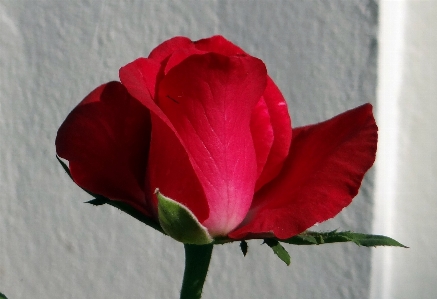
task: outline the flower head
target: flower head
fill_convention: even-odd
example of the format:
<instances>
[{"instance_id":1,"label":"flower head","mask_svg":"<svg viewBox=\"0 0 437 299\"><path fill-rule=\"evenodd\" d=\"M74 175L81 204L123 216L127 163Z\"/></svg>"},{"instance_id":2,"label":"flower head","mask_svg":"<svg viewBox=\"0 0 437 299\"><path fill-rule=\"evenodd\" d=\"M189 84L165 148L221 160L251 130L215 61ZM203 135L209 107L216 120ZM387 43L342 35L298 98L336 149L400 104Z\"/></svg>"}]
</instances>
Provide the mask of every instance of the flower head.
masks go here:
<instances>
[{"instance_id":1,"label":"flower head","mask_svg":"<svg viewBox=\"0 0 437 299\"><path fill-rule=\"evenodd\" d=\"M120 82L110 82L95 89L70 113L58 131L56 147L59 156L68 160L72 178L82 188L113 200L127 203L151 219L160 221L158 198L162 197L184 208L211 237L226 237L234 239L269 236L285 239L300 233L315 224L333 217L349 204L357 193L364 175L374 162L376 149L377 131L370 103L354 109L322 123L293 129L285 100L277 87L268 75L263 62L247 53L220 35L194 42L184 37L176 37L163 43L153 50L148 58L140 58L119 69Z\"/></svg>"}]
</instances>

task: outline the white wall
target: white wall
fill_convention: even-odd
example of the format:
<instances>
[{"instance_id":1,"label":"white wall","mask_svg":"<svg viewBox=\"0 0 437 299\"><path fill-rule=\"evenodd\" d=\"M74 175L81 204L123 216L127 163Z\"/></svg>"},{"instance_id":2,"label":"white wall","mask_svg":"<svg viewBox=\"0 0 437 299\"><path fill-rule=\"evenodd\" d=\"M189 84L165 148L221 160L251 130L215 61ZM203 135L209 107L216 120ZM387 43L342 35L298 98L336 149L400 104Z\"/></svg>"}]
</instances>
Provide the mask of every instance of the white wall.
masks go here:
<instances>
[{"instance_id":1,"label":"white wall","mask_svg":"<svg viewBox=\"0 0 437 299\"><path fill-rule=\"evenodd\" d=\"M378 94L378 120L380 131L379 155L377 162L377 180L374 231L392 236L412 248L406 250L388 249L374 250L372 290L372 298L377 299L406 299L413 298L430 299L437 298L437 252L436 248L437 208L437 141L436 137L437 89L437 1L382 1L380 18L381 22Z\"/></svg>"},{"instance_id":2,"label":"white wall","mask_svg":"<svg viewBox=\"0 0 437 299\"><path fill-rule=\"evenodd\" d=\"M54 145L56 130L71 109L90 91L99 84L117 78L119 67L140 56L145 56L160 42L175 35L185 35L197 39L221 33L266 62L270 73L287 98L294 124L299 125L320 121L366 102L375 102L378 4L371 0L301 1L284 0L254 1L217 0L213 1L142 1L112 1L0 0L0 290L10 298L177 298L183 271L183 246L109 207L94 207L82 203L90 198L71 182L56 161ZM204 298L369 298L371 250L353 245L329 245L317 247L287 247L293 259L291 267L287 267L272 254L269 248L257 241L251 241L248 255L244 259L237 244L216 247L207 281ZM372 227L373 191L373 176L371 172L354 203L330 223L321 225L320 229L348 229L370 233Z\"/></svg>"}]
</instances>

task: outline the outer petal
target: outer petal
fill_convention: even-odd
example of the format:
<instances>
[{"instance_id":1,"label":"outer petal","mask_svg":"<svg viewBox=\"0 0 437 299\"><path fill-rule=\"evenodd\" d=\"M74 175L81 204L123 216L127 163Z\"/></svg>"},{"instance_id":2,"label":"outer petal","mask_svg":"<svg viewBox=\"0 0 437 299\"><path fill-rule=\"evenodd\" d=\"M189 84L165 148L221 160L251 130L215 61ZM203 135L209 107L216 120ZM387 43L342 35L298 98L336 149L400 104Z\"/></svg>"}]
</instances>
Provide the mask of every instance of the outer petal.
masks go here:
<instances>
[{"instance_id":1,"label":"outer petal","mask_svg":"<svg viewBox=\"0 0 437 299\"><path fill-rule=\"evenodd\" d=\"M268 108L266 102L262 96L253 110L252 109L251 121L250 126L255 149L257 160L257 176L258 180L263 170L269 156L272 145L274 140L273 129L271 124L271 120Z\"/></svg>"},{"instance_id":2,"label":"outer petal","mask_svg":"<svg viewBox=\"0 0 437 299\"><path fill-rule=\"evenodd\" d=\"M342 114L328 121L314 125L298 128L293 131L294 136L289 155L279 176L256 194L257 199L248 216L240 227L230 234L231 238L239 239L249 235L260 235L267 233L273 233L277 238L285 239L302 232L316 223L321 222L333 217L349 204L357 193L364 175L374 162L377 144L377 127L372 114L372 107L369 103Z\"/></svg>"},{"instance_id":3,"label":"outer petal","mask_svg":"<svg viewBox=\"0 0 437 299\"><path fill-rule=\"evenodd\" d=\"M190 209L199 221L202 222L209 217L209 209L207 200L204 191L195 171L192 164L193 159L188 153L178 134L174 131L173 126L170 126L156 115L152 115L152 136L149 160L148 175L150 179L150 184L153 190L157 188L166 196L176 201L181 203ZM157 200L154 196L155 207L157 204Z\"/></svg>"},{"instance_id":4,"label":"outer petal","mask_svg":"<svg viewBox=\"0 0 437 299\"><path fill-rule=\"evenodd\" d=\"M170 39L164 42L159 45L149 54L148 58L161 63L164 61L175 52L181 50L200 50L204 52L212 52L228 56L232 56L240 54L246 54L243 50L222 36L217 35L209 38L202 39L194 42L187 38L188 37L178 36Z\"/></svg>"},{"instance_id":5,"label":"outer petal","mask_svg":"<svg viewBox=\"0 0 437 299\"><path fill-rule=\"evenodd\" d=\"M160 63L164 61L176 51L183 49L194 49L194 45L192 41L187 37L177 36L166 41L157 46L149 55L148 58L155 61Z\"/></svg>"},{"instance_id":6,"label":"outer petal","mask_svg":"<svg viewBox=\"0 0 437 299\"><path fill-rule=\"evenodd\" d=\"M204 54L206 53L193 47L191 48L187 48L175 51L167 60L166 65L165 63L163 74L167 74L170 69L177 65L190 56L196 54Z\"/></svg>"},{"instance_id":7,"label":"outer petal","mask_svg":"<svg viewBox=\"0 0 437 299\"><path fill-rule=\"evenodd\" d=\"M210 210L209 218L203 223L209 230L212 235L225 235L242 221L248 210L252 200L256 178L256 157L250 129L251 112L264 91L266 82L266 70L262 61L252 57L228 57L213 53L201 55L192 55L169 71L160 84L159 97L160 106L173 124L193 160L193 165L205 192Z\"/></svg>"},{"instance_id":8,"label":"outer petal","mask_svg":"<svg viewBox=\"0 0 437 299\"><path fill-rule=\"evenodd\" d=\"M228 56L232 56L236 55L247 54L242 49L220 35L216 35L209 38L202 39L194 42L195 47L200 50L207 52L212 52Z\"/></svg>"},{"instance_id":9,"label":"outer petal","mask_svg":"<svg viewBox=\"0 0 437 299\"><path fill-rule=\"evenodd\" d=\"M120 69L119 75L121 82L127 87L128 92L140 100L151 112L152 126L151 140L146 182L150 187L152 191L158 188L164 195L180 202L189 208L201 222L208 217L209 211L205 195L196 174L193 169L191 159L186 150L179 136L168 118L154 100L155 86L159 71L159 64L151 59L140 58ZM157 203L155 195L153 199L155 211L156 213ZM166 146L170 144L173 146Z\"/></svg>"},{"instance_id":10,"label":"outer petal","mask_svg":"<svg viewBox=\"0 0 437 299\"><path fill-rule=\"evenodd\" d=\"M149 193L145 188L144 181L150 137L150 115L148 110L139 102L128 94L125 88L118 82L111 82L97 88L86 97L68 116L59 129L56 140L56 149L59 156L68 160L72 176L78 185L87 190L107 197L114 200L126 201L147 215L152 215L148 203L149 198L145 193Z\"/></svg>"},{"instance_id":11,"label":"outer petal","mask_svg":"<svg viewBox=\"0 0 437 299\"><path fill-rule=\"evenodd\" d=\"M288 154L292 138L291 119L288 110L287 104L281 92L272 80L268 77L267 82L267 86L265 91L263 97L267 106L270 117L271 126L273 131L273 142L263 171L256 184L256 192L264 185L278 175ZM257 116L253 115L253 119Z\"/></svg>"},{"instance_id":12,"label":"outer petal","mask_svg":"<svg viewBox=\"0 0 437 299\"><path fill-rule=\"evenodd\" d=\"M155 103L153 103L155 97L156 87L160 70L160 65L158 62L145 58L139 58L123 67L119 71L119 76L122 83L127 89L130 94L137 99L147 107L155 114L159 114L163 117L165 117Z\"/></svg>"}]
</instances>

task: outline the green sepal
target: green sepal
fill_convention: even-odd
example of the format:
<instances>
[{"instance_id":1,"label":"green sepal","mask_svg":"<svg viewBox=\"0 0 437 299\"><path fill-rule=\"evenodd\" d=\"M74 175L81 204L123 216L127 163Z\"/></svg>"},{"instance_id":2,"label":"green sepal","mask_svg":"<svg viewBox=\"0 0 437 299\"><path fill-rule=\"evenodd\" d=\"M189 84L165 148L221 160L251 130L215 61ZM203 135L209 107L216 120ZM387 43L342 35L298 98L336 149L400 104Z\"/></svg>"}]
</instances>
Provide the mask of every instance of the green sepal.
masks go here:
<instances>
[{"instance_id":1,"label":"green sepal","mask_svg":"<svg viewBox=\"0 0 437 299\"><path fill-rule=\"evenodd\" d=\"M162 228L168 235L176 240L186 244L205 245L213 242L213 238L209 234L207 228L202 225L194 214L184 205L160 193L158 189L155 191L158 201L158 217Z\"/></svg>"},{"instance_id":2,"label":"green sepal","mask_svg":"<svg viewBox=\"0 0 437 299\"><path fill-rule=\"evenodd\" d=\"M126 203L118 201L114 201L112 200L108 202L108 204L118 209L134 218L147 225L164 234L166 234L158 222L151 218L146 216L130 205Z\"/></svg>"},{"instance_id":3,"label":"green sepal","mask_svg":"<svg viewBox=\"0 0 437 299\"><path fill-rule=\"evenodd\" d=\"M248 251L248 245L246 241L242 240L240 243L240 248L244 256L246 256Z\"/></svg>"},{"instance_id":4,"label":"green sepal","mask_svg":"<svg viewBox=\"0 0 437 299\"><path fill-rule=\"evenodd\" d=\"M7 298L4 294L0 293L0 299L7 299Z\"/></svg>"},{"instance_id":5,"label":"green sepal","mask_svg":"<svg viewBox=\"0 0 437 299\"><path fill-rule=\"evenodd\" d=\"M91 200L84 202L87 203L91 204L95 206L103 205L109 203L109 200L107 198L101 197L97 197L99 198L95 198Z\"/></svg>"},{"instance_id":6,"label":"green sepal","mask_svg":"<svg viewBox=\"0 0 437 299\"><path fill-rule=\"evenodd\" d=\"M279 242L280 241L270 238L268 239L264 239L264 243L268 245L279 258L288 266L290 265L291 261L290 255L289 254L286 250Z\"/></svg>"},{"instance_id":7,"label":"green sepal","mask_svg":"<svg viewBox=\"0 0 437 299\"><path fill-rule=\"evenodd\" d=\"M164 234L165 233L160 226L158 222L153 219L146 216L134 208L130 205L124 202L111 200L105 197L86 191L88 190L82 189L92 195L97 197L89 201L85 202L96 206L107 204L114 207L136 219L145 224Z\"/></svg>"},{"instance_id":8,"label":"green sepal","mask_svg":"<svg viewBox=\"0 0 437 299\"><path fill-rule=\"evenodd\" d=\"M370 247L383 246L391 246L409 248L402 244L391 238L385 236L368 234L356 233L350 231L338 232L335 230L328 232L316 232L308 231L284 240L279 240L279 241L290 244L299 245L318 245L331 243L344 242L352 242L360 246Z\"/></svg>"},{"instance_id":9,"label":"green sepal","mask_svg":"<svg viewBox=\"0 0 437 299\"><path fill-rule=\"evenodd\" d=\"M58 161L66 172L70 178L70 179L74 180L73 179L70 172L69 167L59 158L60 157L56 155L56 157Z\"/></svg>"}]
</instances>

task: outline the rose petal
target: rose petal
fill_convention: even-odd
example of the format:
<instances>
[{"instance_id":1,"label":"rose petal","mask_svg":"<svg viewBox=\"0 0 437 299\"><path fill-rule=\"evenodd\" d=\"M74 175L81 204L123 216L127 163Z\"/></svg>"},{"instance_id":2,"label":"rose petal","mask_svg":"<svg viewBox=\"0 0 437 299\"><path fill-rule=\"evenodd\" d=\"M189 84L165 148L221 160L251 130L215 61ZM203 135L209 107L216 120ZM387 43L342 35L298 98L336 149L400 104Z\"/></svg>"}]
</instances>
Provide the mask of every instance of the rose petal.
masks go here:
<instances>
[{"instance_id":1,"label":"rose petal","mask_svg":"<svg viewBox=\"0 0 437 299\"><path fill-rule=\"evenodd\" d=\"M259 177L254 190L258 190L278 174L286 157L287 157L291 140L291 122L286 102L279 90L272 80L268 77L267 86L263 96L263 100L267 105L266 110L258 108L254 109L251 125L258 162ZM211 52L222 54L227 56L242 55L246 55L246 52L222 36L219 35L193 42L184 37L177 37L169 40L161 44L153 51L149 57L161 62L165 70L162 72L165 74L172 68L190 55ZM267 123L267 118L269 118L271 123ZM272 141L272 129L274 137Z\"/></svg>"},{"instance_id":2,"label":"rose petal","mask_svg":"<svg viewBox=\"0 0 437 299\"><path fill-rule=\"evenodd\" d=\"M194 42L194 46L198 49L207 52L212 52L228 56L233 56L243 54L247 54L242 49L220 35L216 35L209 38L202 39Z\"/></svg>"},{"instance_id":3,"label":"rose petal","mask_svg":"<svg viewBox=\"0 0 437 299\"><path fill-rule=\"evenodd\" d=\"M149 190L145 190L144 180L150 136L150 115L148 110L139 102L128 94L125 88L118 82L111 82L95 89L70 113L59 129L56 140L56 149L59 156L68 160L71 174L75 182L84 189L104 196L114 200L126 201L147 215L151 216L151 211L147 204Z\"/></svg>"},{"instance_id":4,"label":"rose petal","mask_svg":"<svg viewBox=\"0 0 437 299\"><path fill-rule=\"evenodd\" d=\"M266 103L263 97L261 97L252 112L250 126L254 145L257 159L257 179L261 175L268 158L273 142L274 138L273 133L273 129L271 124L271 120L268 108Z\"/></svg>"},{"instance_id":5,"label":"rose petal","mask_svg":"<svg viewBox=\"0 0 437 299\"><path fill-rule=\"evenodd\" d=\"M149 156L148 174L150 181L150 185L154 191L157 187L162 194L186 206L197 218L201 222L205 221L209 215L209 208L204 191L197 175L193 168L192 159L187 152L179 137L170 126L156 115L152 114L152 131L151 146ZM157 206L157 200L154 196L154 205Z\"/></svg>"},{"instance_id":6,"label":"rose petal","mask_svg":"<svg viewBox=\"0 0 437 299\"><path fill-rule=\"evenodd\" d=\"M205 52L197 49L193 47L189 47L191 48L186 48L173 52L169 58L168 58L164 68L164 75L168 73L169 70L181 62L188 57L195 54L205 54Z\"/></svg>"},{"instance_id":7,"label":"rose petal","mask_svg":"<svg viewBox=\"0 0 437 299\"><path fill-rule=\"evenodd\" d=\"M291 121L285 99L271 78L268 76L266 89L263 95L264 101L267 105L268 112L271 124L267 124L265 115L266 111L259 115L253 115L253 126L258 122L263 122L263 125L259 125L255 131L253 128L254 136L254 142L259 160L258 164L262 171L262 173L257 182L255 190L258 190L278 174L288 154L292 136ZM226 55L237 55L246 54L246 52L222 36L217 35L209 38L204 39L194 42L196 48L203 51L208 51ZM274 137L269 150L267 147L266 139L270 139L270 127L272 127ZM268 160L265 161L264 154L268 154ZM259 131L265 128L269 128L264 132ZM254 113L262 112L254 110ZM260 137L260 141L255 140Z\"/></svg>"},{"instance_id":8,"label":"rose petal","mask_svg":"<svg viewBox=\"0 0 437 299\"><path fill-rule=\"evenodd\" d=\"M159 97L160 106L175 127L193 161L193 166L202 185L208 201L210 212L209 218L203 223L209 230L211 234L216 236L226 234L240 223L248 211L253 195L256 178L256 157L250 129L251 112L264 91L266 82L266 70L262 61L251 57L228 57L213 53L191 56L169 71L160 84Z\"/></svg>"},{"instance_id":9,"label":"rose petal","mask_svg":"<svg viewBox=\"0 0 437 299\"><path fill-rule=\"evenodd\" d=\"M278 175L286 158L287 158L292 138L291 120L289 114L287 104L284 98L275 83L268 77L267 82L267 86L265 91L263 97L267 106L270 118L274 136L268 158L263 169L263 171L256 184L256 191L258 190L268 182Z\"/></svg>"},{"instance_id":10,"label":"rose petal","mask_svg":"<svg viewBox=\"0 0 437 299\"><path fill-rule=\"evenodd\" d=\"M164 195L174 199L188 207L196 216L201 221L205 220L209 214L208 205L202 188L192 166L191 159L184 147L179 136L168 118L157 104L152 96L154 93L154 87L159 69L159 65L153 60L144 58L140 58L120 69L119 75L121 81L127 89L129 93L138 98L151 112L152 128L147 176L147 181L152 191L158 188ZM153 196L153 205L156 210L157 204L156 196Z\"/></svg>"},{"instance_id":11,"label":"rose petal","mask_svg":"<svg viewBox=\"0 0 437 299\"><path fill-rule=\"evenodd\" d=\"M165 41L158 46L153 50L152 50L148 57L150 59L160 63L166 60L172 54L176 51L183 49L194 49L194 45L192 41L186 37L178 36Z\"/></svg>"},{"instance_id":12,"label":"rose petal","mask_svg":"<svg viewBox=\"0 0 437 299\"><path fill-rule=\"evenodd\" d=\"M160 64L152 60L145 58L138 58L132 62L121 68L120 67L119 74L120 80L127 89L130 94L137 99L156 114L162 113L155 103L153 104L155 96L160 69Z\"/></svg>"},{"instance_id":13,"label":"rose petal","mask_svg":"<svg viewBox=\"0 0 437 299\"><path fill-rule=\"evenodd\" d=\"M374 162L377 143L377 127L372 112L372 107L369 103L337 116L322 123L299 128L293 130L293 139L289 155L278 177L259 191L256 195L257 199L254 203L248 216L240 227L229 235L232 238L239 239L249 235L272 233L281 240L300 233L315 224L333 217L345 207L350 204L352 199L357 193L364 175Z\"/></svg>"}]
</instances>

